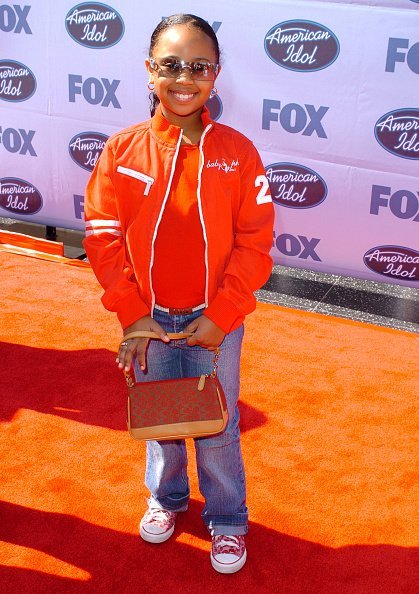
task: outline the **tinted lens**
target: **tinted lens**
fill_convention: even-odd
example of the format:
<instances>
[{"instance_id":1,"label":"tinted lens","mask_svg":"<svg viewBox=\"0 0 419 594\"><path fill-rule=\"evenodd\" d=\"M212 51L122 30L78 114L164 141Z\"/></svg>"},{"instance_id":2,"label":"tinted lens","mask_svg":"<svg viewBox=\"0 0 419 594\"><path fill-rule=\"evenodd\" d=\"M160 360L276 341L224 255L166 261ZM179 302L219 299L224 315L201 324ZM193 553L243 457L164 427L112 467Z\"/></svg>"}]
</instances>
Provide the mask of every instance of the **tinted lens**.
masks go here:
<instances>
[{"instance_id":1,"label":"tinted lens","mask_svg":"<svg viewBox=\"0 0 419 594\"><path fill-rule=\"evenodd\" d=\"M193 62L191 65L191 72L193 77L197 79L210 79L213 73L212 69L210 64L206 63L198 62Z\"/></svg>"},{"instance_id":2,"label":"tinted lens","mask_svg":"<svg viewBox=\"0 0 419 594\"><path fill-rule=\"evenodd\" d=\"M176 61L166 61L161 64L161 68L165 74L166 73L169 76L176 77L180 75L182 69L182 65L180 62Z\"/></svg>"}]
</instances>

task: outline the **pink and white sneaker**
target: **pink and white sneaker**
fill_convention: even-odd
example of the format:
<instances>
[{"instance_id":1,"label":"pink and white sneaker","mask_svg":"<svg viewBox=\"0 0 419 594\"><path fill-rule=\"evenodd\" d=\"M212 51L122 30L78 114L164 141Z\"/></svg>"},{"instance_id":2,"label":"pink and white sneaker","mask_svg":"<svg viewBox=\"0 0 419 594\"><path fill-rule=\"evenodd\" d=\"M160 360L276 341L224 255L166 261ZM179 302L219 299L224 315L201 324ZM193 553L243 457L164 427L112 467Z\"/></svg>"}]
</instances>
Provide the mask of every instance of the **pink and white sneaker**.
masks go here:
<instances>
[{"instance_id":1,"label":"pink and white sneaker","mask_svg":"<svg viewBox=\"0 0 419 594\"><path fill-rule=\"evenodd\" d=\"M174 532L176 517L176 512L171 512L163 509L150 507L145 513L140 523L140 535L145 541L156 544L164 542L170 538Z\"/></svg>"},{"instance_id":2,"label":"pink and white sneaker","mask_svg":"<svg viewBox=\"0 0 419 594\"><path fill-rule=\"evenodd\" d=\"M210 557L212 566L217 572L228 574L237 572L243 567L246 561L247 553L245 543L244 536L240 535L236 536L232 535L216 535L212 537L212 548Z\"/></svg>"}]
</instances>

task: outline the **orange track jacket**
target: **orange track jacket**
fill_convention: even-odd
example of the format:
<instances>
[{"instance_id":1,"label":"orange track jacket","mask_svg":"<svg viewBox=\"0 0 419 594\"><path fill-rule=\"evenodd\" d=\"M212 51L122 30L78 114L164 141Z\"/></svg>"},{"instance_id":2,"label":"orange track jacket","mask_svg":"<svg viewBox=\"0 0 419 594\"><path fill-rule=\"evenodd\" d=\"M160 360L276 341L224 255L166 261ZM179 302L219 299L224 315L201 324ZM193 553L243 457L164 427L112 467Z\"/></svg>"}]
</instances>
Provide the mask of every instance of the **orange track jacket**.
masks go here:
<instances>
[{"instance_id":1,"label":"orange track jacket","mask_svg":"<svg viewBox=\"0 0 419 594\"><path fill-rule=\"evenodd\" d=\"M84 244L89 261L104 291L102 301L106 309L116 312L123 328L154 311L155 297L152 284L152 272L155 242L163 212L169 193L183 131L168 122L158 108L154 118L121 131L109 138L87 185L85 197L86 236ZM211 120L208 110L204 107L202 118L205 127L200 143L200 162L197 194L199 213L205 245L205 263L206 277L204 314L226 332L232 331L240 325L246 315L255 309L256 300L253 293L267 281L272 268L272 260L269 253L272 246L274 212L267 179L260 157L251 141L234 129Z\"/></svg>"}]
</instances>

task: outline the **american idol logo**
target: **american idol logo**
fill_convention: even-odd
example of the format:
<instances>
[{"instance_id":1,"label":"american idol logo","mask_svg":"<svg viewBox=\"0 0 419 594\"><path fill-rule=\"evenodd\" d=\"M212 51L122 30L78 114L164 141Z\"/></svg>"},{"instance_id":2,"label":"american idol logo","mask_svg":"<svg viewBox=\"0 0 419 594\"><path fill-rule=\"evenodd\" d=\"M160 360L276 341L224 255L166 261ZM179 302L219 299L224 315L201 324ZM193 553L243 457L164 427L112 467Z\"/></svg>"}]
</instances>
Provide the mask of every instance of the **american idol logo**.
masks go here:
<instances>
[{"instance_id":1,"label":"american idol logo","mask_svg":"<svg viewBox=\"0 0 419 594\"><path fill-rule=\"evenodd\" d=\"M266 176L269 182L272 198L275 203L284 206L298 209L315 207L325 200L328 191L326 183L321 176L312 170L304 166L293 163L287 163L275 163L265 167Z\"/></svg>"},{"instance_id":2,"label":"american idol logo","mask_svg":"<svg viewBox=\"0 0 419 594\"><path fill-rule=\"evenodd\" d=\"M382 246L374 247L367 251L364 257L364 263L368 268L377 273L387 277L394 277L404 280L408 280L419 281L419 252L413 249L401 246L391 246Z\"/></svg>"},{"instance_id":3,"label":"american idol logo","mask_svg":"<svg viewBox=\"0 0 419 594\"><path fill-rule=\"evenodd\" d=\"M375 125L375 137L378 143L386 150L394 155L409 159L419 159L419 109L415 108L407 108L405 109L400 109L387 113L380 118Z\"/></svg>"},{"instance_id":4,"label":"american idol logo","mask_svg":"<svg viewBox=\"0 0 419 594\"><path fill-rule=\"evenodd\" d=\"M0 179L0 207L11 213L23 215L31 215L36 213L42 208L43 202L42 196L35 186L29 182L18 178L7 177Z\"/></svg>"},{"instance_id":5,"label":"american idol logo","mask_svg":"<svg viewBox=\"0 0 419 594\"><path fill-rule=\"evenodd\" d=\"M340 49L339 41L333 32L323 25L311 21L301 20L290 20L275 25L266 34L264 44L267 55L277 64L287 69L300 72L321 70L329 66L337 59Z\"/></svg>"},{"instance_id":6,"label":"american idol logo","mask_svg":"<svg viewBox=\"0 0 419 594\"><path fill-rule=\"evenodd\" d=\"M101 49L110 47L118 43L124 34L124 23L122 18L116 10L109 6L101 3L88 2L79 4L72 8L67 14L65 19L65 23L68 34L78 43L88 48Z\"/></svg>"},{"instance_id":7,"label":"american idol logo","mask_svg":"<svg viewBox=\"0 0 419 594\"><path fill-rule=\"evenodd\" d=\"M216 121L221 117L223 110L223 105L221 100L219 96L217 94L212 97L208 99L205 105L209 110L211 119L215 121Z\"/></svg>"},{"instance_id":8,"label":"american idol logo","mask_svg":"<svg viewBox=\"0 0 419 594\"><path fill-rule=\"evenodd\" d=\"M20 102L29 99L34 93L36 89L36 80L34 75L28 67L16 61L8 60L0 60L0 99L13 102Z\"/></svg>"},{"instance_id":9,"label":"american idol logo","mask_svg":"<svg viewBox=\"0 0 419 594\"><path fill-rule=\"evenodd\" d=\"M103 149L108 136L97 132L81 132L73 137L70 141L68 148L70 156L75 163L84 169L90 172L92 171Z\"/></svg>"}]
</instances>

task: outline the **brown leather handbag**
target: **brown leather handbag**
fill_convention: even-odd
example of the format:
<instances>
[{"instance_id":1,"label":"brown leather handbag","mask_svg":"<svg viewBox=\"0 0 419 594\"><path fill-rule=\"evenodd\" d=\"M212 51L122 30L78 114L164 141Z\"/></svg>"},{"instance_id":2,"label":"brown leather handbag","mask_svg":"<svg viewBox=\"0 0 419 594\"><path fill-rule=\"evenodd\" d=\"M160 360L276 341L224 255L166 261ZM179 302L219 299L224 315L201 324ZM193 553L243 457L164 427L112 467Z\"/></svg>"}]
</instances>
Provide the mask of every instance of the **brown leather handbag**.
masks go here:
<instances>
[{"instance_id":1,"label":"brown leather handbag","mask_svg":"<svg viewBox=\"0 0 419 594\"><path fill-rule=\"evenodd\" d=\"M128 416L127 423L129 432L134 439L141 440L168 440L210 436L220 433L225 429L228 419L227 405L224 392L217 376L217 363L219 354L217 349L214 355L214 365L212 373L198 377L165 380L136 383L130 371L125 374L128 387ZM156 333L145 331L129 333L124 339L141 337L154 338L159 338ZM192 335L185 333L168 333L169 338L174 340L185 338Z\"/></svg>"}]
</instances>

